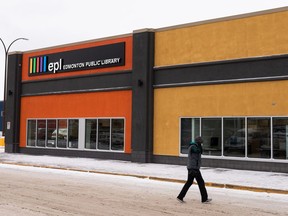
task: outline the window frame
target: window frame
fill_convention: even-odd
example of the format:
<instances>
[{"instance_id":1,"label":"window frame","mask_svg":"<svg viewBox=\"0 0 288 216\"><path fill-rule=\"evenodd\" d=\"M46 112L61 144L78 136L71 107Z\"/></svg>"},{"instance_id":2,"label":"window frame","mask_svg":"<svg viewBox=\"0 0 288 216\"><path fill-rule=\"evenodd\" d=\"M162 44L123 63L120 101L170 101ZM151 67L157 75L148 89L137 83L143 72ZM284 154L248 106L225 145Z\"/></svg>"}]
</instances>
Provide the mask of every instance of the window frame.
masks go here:
<instances>
[{"instance_id":1,"label":"window frame","mask_svg":"<svg viewBox=\"0 0 288 216\"><path fill-rule=\"evenodd\" d=\"M79 147L79 118L27 118L26 123L26 148L33 148L52 149L56 149L67 150L65 149L74 150L80 150ZM66 141L66 147L64 148L58 147L58 136L59 124L59 120L66 120L67 122L67 135L68 137L69 124L69 120L78 120L78 148L69 148L68 145L68 138ZM56 120L56 132L55 147L51 147L47 146L48 141L47 137L48 123L49 120ZM35 146L28 146L28 123L29 121L33 121L34 119L36 122L36 131ZM46 124L45 131L45 145L43 146L39 146L37 145L38 137L38 121L40 120L45 120Z\"/></svg>"},{"instance_id":2,"label":"window frame","mask_svg":"<svg viewBox=\"0 0 288 216\"><path fill-rule=\"evenodd\" d=\"M220 156L212 155L203 155L203 158L227 159L239 160L264 161L269 162L267 161L280 162L288 162L288 157L285 159L274 158L273 151L274 153L273 132L273 120L279 118L287 119L288 121L288 116L219 116L208 116L210 117L202 116L182 116L180 117L179 118L179 141L178 145L179 155L181 157L187 157L187 154L182 153L181 150L181 129L182 131L181 124L181 120L186 118L195 119L200 119L200 136L202 136L202 119L213 118L221 118L221 132L222 136L221 143L222 152ZM270 150L271 152L270 157L266 158L256 157L248 157L248 146L247 142L248 138L247 132L248 128L248 118L265 118L269 119L270 129L269 128L270 134ZM227 118L244 118L245 130L245 154L243 157L229 156L225 156L224 153L224 119ZM286 143L286 153L288 156L288 146ZM288 132L287 130L287 134L288 136Z\"/></svg>"},{"instance_id":3,"label":"window frame","mask_svg":"<svg viewBox=\"0 0 288 216\"><path fill-rule=\"evenodd\" d=\"M123 153L125 152L126 140L126 118L124 117L112 117L114 118L108 117L94 117L89 118L27 118L26 121L26 148L36 148L47 149L51 149L72 150L91 151L106 152ZM100 119L108 119L110 123L109 140L109 149L99 149L98 144L98 132L99 128L98 123ZM112 149L112 121L115 120L119 120L117 119L123 120L123 149L118 150ZM96 120L96 130L97 132L96 137L96 149L92 149L86 148L86 121L89 120ZM69 132L70 120L78 120L78 143L77 148L70 147L69 144ZM67 122L67 135L66 146L65 148L59 147L58 146L58 136L59 124L59 120L66 120ZM48 123L46 123L50 120L56 120L56 134L55 147L51 147L47 146L48 139L47 136ZM45 120L46 124L45 132L45 146L37 146L38 136L37 138L38 120ZM29 137L28 131L29 125L28 126L29 121L35 121L36 123L35 127L36 127L35 141L35 145L33 146L27 146ZM84 130L79 128L83 127L84 125Z\"/></svg>"},{"instance_id":4,"label":"window frame","mask_svg":"<svg viewBox=\"0 0 288 216\"><path fill-rule=\"evenodd\" d=\"M90 151L107 152L124 153L125 151L126 139L125 141L126 133L126 129L125 131L126 125L126 119L123 117L112 117L114 118L108 117L101 117L99 118L85 118L85 132L84 139L85 137L84 144L84 150L86 151ZM120 119L124 121L123 128L123 150L113 150L112 147L112 121L116 119ZM99 146L99 120L101 120L104 119L109 120L110 127L109 134L109 149L100 149ZM88 120L96 120L96 149L92 149L86 148L86 121Z\"/></svg>"},{"instance_id":5,"label":"window frame","mask_svg":"<svg viewBox=\"0 0 288 216\"><path fill-rule=\"evenodd\" d=\"M36 146L37 138L37 120L35 119L27 119L26 128L26 146L31 147L36 147L37 145ZM34 134L35 138L34 141L34 145L28 145L29 141L28 142L29 138L29 121L35 121L35 129L34 133L36 134Z\"/></svg>"}]
</instances>

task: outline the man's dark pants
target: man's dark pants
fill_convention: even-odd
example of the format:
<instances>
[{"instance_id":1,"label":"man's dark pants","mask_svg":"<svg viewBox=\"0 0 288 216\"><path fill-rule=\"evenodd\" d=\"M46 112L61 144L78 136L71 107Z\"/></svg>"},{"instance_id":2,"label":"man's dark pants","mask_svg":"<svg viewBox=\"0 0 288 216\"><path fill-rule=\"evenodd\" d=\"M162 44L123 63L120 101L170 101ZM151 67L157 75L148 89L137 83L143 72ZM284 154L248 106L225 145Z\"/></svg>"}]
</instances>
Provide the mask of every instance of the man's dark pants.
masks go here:
<instances>
[{"instance_id":1,"label":"man's dark pants","mask_svg":"<svg viewBox=\"0 0 288 216\"><path fill-rule=\"evenodd\" d=\"M201 173L199 169L188 169L188 178L180 193L177 198L183 200L183 199L188 191L191 185L192 185L195 177L196 180L201 194L202 202L204 202L206 201L208 197L205 185L205 183L202 177Z\"/></svg>"}]
</instances>

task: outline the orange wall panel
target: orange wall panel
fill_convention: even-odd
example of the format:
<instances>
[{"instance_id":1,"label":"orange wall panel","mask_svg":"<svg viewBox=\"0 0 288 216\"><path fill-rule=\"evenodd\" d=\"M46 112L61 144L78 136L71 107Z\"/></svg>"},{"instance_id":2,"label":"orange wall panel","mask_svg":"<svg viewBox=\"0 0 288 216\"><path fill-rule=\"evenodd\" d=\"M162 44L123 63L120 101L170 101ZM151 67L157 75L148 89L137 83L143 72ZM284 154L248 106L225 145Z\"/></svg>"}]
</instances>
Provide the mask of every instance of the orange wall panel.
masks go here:
<instances>
[{"instance_id":1,"label":"orange wall panel","mask_svg":"<svg viewBox=\"0 0 288 216\"><path fill-rule=\"evenodd\" d=\"M27 119L30 118L92 118L105 117L109 118L114 117L125 117L125 153L131 153L131 137L132 91L126 90L124 91L98 92L90 93L69 94L41 96L23 97L21 100L20 135L20 147L26 147L26 137Z\"/></svg>"}]
</instances>

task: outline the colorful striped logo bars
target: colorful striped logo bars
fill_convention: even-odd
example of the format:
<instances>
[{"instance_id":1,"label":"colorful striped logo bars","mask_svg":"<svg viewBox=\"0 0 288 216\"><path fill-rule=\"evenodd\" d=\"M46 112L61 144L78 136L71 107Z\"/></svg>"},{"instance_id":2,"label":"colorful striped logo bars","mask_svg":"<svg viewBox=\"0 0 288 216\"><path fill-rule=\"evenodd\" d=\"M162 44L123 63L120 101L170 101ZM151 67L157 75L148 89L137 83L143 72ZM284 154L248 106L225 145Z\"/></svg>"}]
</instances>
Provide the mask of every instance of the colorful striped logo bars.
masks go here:
<instances>
[{"instance_id":1,"label":"colorful striped logo bars","mask_svg":"<svg viewBox=\"0 0 288 216\"><path fill-rule=\"evenodd\" d=\"M39 57L33 57L29 59L29 73L31 74L47 72L47 56L41 56Z\"/></svg>"}]
</instances>

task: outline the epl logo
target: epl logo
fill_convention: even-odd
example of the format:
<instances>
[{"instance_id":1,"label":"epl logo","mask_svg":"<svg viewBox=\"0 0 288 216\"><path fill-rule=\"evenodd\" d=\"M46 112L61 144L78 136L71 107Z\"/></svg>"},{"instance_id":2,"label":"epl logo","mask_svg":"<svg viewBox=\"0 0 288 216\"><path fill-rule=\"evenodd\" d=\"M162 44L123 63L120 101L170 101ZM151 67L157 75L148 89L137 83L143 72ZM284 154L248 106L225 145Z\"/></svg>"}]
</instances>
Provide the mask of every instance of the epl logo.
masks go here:
<instances>
[{"instance_id":1,"label":"epl logo","mask_svg":"<svg viewBox=\"0 0 288 216\"><path fill-rule=\"evenodd\" d=\"M55 62L49 62L48 57L49 56L40 56L38 57L33 57L29 59L29 74L33 75L34 74L44 74L48 72L56 73L56 72L61 70L63 69L62 64L63 66L63 59L59 59L59 61Z\"/></svg>"},{"instance_id":2,"label":"epl logo","mask_svg":"<svg viewBox=\"0 0 288 216\"><path fill-rule=\"evenodd\" d=\"M55 73L60 70L62 70L62 67L63 59L60 59L60 60L56 62L52 62L48 64L48 71L51 72Z\"/></svg>"}]
</instances>

